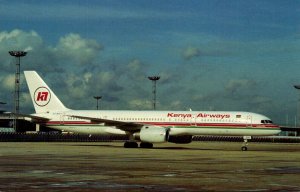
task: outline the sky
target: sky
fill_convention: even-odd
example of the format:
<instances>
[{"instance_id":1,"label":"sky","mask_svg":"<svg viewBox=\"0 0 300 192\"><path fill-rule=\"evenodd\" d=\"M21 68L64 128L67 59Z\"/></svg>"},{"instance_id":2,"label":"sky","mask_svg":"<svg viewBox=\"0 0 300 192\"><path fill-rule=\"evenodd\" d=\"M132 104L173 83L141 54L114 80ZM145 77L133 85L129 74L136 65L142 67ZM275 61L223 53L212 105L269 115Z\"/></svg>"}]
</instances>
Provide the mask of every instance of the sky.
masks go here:
<instances>
[{"instance_id":1,"label":"sky","mask_svg":"<svg viewBox=\"0 0 300 192\"><path fill-rule=\"evenodd\" d=\"M36 70L68 108L77 109L96 109L96 101L92 96L101 95L100 108L110 110L122 109L139 110L152 110L152 82L146 77L158 74L161 78L157 83L157 110L195 110L248 111L264 114L279 124L293 124L297 113L297 102L300 97L300 92L292 87L300 82L300 0L253 0L249 1L235 0L106 0L46 0L42 1L32 0L23 1L11 0L0 0L0 82L0 101L8 103L0 107L13 112L14 73L16 60L7 53L11 50L23 50L28 52L27 56L21 59L21 70ZM21 79L20 112L25 113L34 113L33 107L23 73Z\"/></svg>"}]
</instances>

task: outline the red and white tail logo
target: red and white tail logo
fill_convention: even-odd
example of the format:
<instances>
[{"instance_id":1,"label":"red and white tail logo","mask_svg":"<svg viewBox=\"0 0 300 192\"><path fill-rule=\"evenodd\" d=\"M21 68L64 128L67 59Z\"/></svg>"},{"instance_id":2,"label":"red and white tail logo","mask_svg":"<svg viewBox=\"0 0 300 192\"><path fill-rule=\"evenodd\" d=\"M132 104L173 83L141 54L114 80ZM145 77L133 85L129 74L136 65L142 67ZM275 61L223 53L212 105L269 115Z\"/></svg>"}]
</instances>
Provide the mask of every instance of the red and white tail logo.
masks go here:
<instances>
[{"instance_id":1,"label":"red and white tail logo","mask_svg":"<svg viewBox=\"0 0 300 192\"><path fill-rule=\"evenodd\" d=\"M44 87L40 87L36 89L34 93L34 100L37 105L42 107L47 105L50 101L51 97L51 94L49 90L47 89L49 88Z\"/></svg>"}]
</instances>

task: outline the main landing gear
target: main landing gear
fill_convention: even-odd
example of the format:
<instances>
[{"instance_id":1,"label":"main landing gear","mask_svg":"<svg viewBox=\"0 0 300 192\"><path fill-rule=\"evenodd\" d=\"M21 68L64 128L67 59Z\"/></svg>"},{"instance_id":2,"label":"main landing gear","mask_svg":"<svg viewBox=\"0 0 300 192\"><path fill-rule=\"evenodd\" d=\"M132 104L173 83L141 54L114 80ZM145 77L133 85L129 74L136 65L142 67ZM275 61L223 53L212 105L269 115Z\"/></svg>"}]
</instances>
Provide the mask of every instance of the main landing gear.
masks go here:
<instances>
[{"instance_id":1,"label":"main landing gear","mask_svg":"<svg viewBox=\"0 0 300 192\"><path fill-rule=\"evenodd\" d=\"M135 139L134 135L129 133L128 136L129 134L129 140L124 143L124 148L138 148L140 145L140 148L153 148L153 144L148 142L141 142L139 146L138 147L138 143L136 141L136 137Z\"/></svg>"},{"instance_id":2,"label":"main landing gear","mask_svg":"<svg viewBox=\"0 0 300 192\"><path fill-rule=\"evenodd\" d=\"M124 148L138 148L138 144L136 142L132 141L128 141L124 143Z\"/></svg>"},{"instance_id":3,"label":"main landing gear","mask_svg":"<svg viewBox=\"0 0 300 192\"><path fill-rule=\"evenodd\" d=\"M151 143L145 142L141 142L140 144L140 148L153 148L153 144Z\"/></svg>"},{"instance_id":4,"label":"main landing gear","mask_svg":"<svg viewBox=\"0 0 300 192\"><path fill-rule=\"evenodd\" d=\"M252 137L250 136L245 136L243 137L244 141L244 142L241 148L242 151L247 151L248 149L247 145L248 147L248 140L252 139Z\"/></svg>"},{"instance_id":5,"label":"main landing gear","mask_svg":"<svg viewBox=\"0 0 300 192\"><path fill-rule=\"evenodd\" d=\"M134 141L126 141L124 144L124 148L138 148L138 143ZM145 142L141 142L140 144L140 148L153 148L153 144L151 143Z\"/></svg>"}]
</instances>

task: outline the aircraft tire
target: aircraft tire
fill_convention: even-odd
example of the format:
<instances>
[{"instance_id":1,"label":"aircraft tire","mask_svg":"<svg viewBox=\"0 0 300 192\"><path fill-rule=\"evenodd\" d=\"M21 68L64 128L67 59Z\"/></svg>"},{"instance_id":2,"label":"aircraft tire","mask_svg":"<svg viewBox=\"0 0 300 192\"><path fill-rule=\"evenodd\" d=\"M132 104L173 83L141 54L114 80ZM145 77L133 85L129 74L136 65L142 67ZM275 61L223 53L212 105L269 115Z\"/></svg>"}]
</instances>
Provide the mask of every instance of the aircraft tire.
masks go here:
<instances>
[{"instance_id":1,"label":"aircraft tire","mask_svg":"<svg viewBox=\"0 0 300 192\"><path fill-rule=\"evenodd\" d=\"M244 146L242 147L241 148L242 151L247 151L249 149L245 146Z\"/></svg>"},{"instance_id":2,"label":"aircraft tire","mask_svg":"<svg viewBox=\"0 0 300 192\"><path fill-rule=\"evenodd\" d=\"M153 148L153 144L151 143L145 142L141 142L140 144L140 148Z\"/></svg>"},{"instance_id":3,"label":"aircraft tire","mask_svg":"<svg viewBox=\"0 0 300 192\"><path fill-rule=\"evenodd\" d=\"M125 142L124 144L124 148L138 148L138 144L135 142Z\"/></svg>"}]
</instances>

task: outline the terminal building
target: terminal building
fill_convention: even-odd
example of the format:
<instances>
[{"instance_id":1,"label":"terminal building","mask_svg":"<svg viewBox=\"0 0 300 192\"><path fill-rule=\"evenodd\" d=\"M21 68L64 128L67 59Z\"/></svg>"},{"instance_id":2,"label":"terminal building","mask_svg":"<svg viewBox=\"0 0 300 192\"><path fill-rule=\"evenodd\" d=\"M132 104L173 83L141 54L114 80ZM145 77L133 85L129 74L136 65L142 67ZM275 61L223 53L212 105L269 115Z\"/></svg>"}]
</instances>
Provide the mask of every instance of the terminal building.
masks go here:
<instances>
[{"instance_id":1,"label":"terminal building","mask_svg":"<svg viewBox=\"0 0 300 192\"><path fill-rule=\"evenodd\" d=\"M23 117L18 117L16 121L17 123L17 127L15 131L13 127L14 119L14 115L8 112L2 111L0 111L0 133L7 132L17 132L21 133L30 132L40 132L38 131L46 132L53 131L57 132L57 130L55 130L42 126L37 125L34 123L28 121Z\"/></svg>"}]
</instances>

